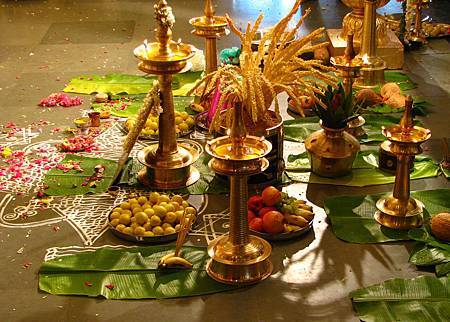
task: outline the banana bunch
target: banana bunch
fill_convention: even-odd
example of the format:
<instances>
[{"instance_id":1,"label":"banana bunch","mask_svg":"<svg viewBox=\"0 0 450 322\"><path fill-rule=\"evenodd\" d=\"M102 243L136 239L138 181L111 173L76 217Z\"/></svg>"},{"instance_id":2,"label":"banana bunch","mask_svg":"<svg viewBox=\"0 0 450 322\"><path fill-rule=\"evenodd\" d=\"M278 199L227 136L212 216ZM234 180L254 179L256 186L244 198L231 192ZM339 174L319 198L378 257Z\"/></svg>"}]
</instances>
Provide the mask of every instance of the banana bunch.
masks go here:
<instances>
[{"instance_id":1,"label":"banana bunch","mask_svg":"<svg viewBox=\"0 0 450 322\"><path fill-rule=\"evenodd\" d=\"M306 204L306 201L290 197L286 194L282 193L281 211L284 215L286 221L285 226L285 232L291 232L299 230L308 226L314 217L314 213L312 211L312 206Z\"/></svg>"},{"instance_id":2,"label":"banana bunch","mask_svg":"<svg viewBox=\"0 0 450 322\"><path fill-rule=\"evenodd\" d=\"M158 265L159 268L173 268L175 267L180 268L184 268L189 269L193 267L193 264L181 257L177 256L175 256L175 253L171 253L162 257L159 262Z\"/></svg>"}]
</instances>

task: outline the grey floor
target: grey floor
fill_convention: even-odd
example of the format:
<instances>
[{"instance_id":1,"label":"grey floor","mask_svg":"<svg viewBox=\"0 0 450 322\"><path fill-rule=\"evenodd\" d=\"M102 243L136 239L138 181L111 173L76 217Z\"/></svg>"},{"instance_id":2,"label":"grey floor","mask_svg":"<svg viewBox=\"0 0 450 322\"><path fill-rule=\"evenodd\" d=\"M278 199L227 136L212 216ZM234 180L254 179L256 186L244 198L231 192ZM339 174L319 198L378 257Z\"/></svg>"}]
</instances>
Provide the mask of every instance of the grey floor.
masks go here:
<instances>
[{"instance_id":1,"label":"grey floor","mask_svg":"<svg viewBox=\"0 0 450 322\"><path fill-rule=\"evenodd\" d=\"M49 229L35 229L28 240L27 256L33 263L32 269L26 270L21 269L23 258L15 252L24 243L26 231L0 228L0 268L2 275L0 282L0 321L179 321L356 321L348 296L349 291L395 277L413 277L423 273L408 263L407 247L403 244L373 245L364 246L345 243L335 238L323 217L311 235L301 241L276 245L272 258L275 265L275 274L268 280L258 285L233 292L200 297L159 301L110 301L77 297L61 297L43 294L37 290L37 270L47 247L80 244L70 229L62 229L61 234L48 234ZM15 121L20 127L44 118L58 125L70 125L72 119L89 106L89 98L83 106L56 112L38 108L37 104L42 97L61 90L69 78L85 73L108 73L112 72L139 73L131 51L145 39L153 37L152 1L128 0L46 0L7 1L0 0L0 98L1 122ZM446 39L440 39L419 50L405 54L405 70L420 87L413 94L421 96L433 104L432 112L423 122L433 130L433 138L428 145L428 151L437 160L441 159L440 138L450 135L450 77L450 45ZM221 14L227 12L241 25L256 18L260 10L266 13L264 26L272 25L289 10L292 0L218 0L217 12ZM337 0L309 0L302 8L312 7L314 11L302 32L324 25L329 28L338 28L343 15L350 11ZM175 36L202 49L202 40L191 36L188 19L201 13L203 0L171 0L177 20L174 31ZM390 184L366 189L311 185L307 189L308 199L321 206L324 197L329 195L386 192L393 188ZM448 0L435 0L429 13L438 21L450 23L450 4ZM446 180L441 177L414 181L411 187L416 190L450 186ZM238 44L235 36L228 36L219 41L220 48ZM399 12L399 3L393 0L379 12ZM115 242L109 237L105 237L99 244ZM290 189L306 189L304 186L294 186Z\"/></svg>"}]
</instances>

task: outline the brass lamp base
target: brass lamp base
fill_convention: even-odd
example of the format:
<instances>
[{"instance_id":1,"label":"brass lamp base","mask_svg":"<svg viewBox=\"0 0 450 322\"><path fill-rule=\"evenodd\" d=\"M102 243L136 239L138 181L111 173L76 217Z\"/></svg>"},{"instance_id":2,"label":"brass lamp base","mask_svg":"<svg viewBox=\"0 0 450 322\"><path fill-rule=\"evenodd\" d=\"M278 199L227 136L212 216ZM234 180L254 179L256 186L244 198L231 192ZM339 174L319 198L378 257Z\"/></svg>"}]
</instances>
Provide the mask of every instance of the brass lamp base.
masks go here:
<instances>
[{"instance_id":1,"label":"brass lamp base","mask_svg":"<svg viewBox=\"0 0 450 322\"><path fill-rule=\"evenodd\" d=\"M203 151L202 146L197 142L189 140L179 140L177 143L177 148L175 153L165 154L160 152L158 143L151 145L139 151L137 157L139 162L145 166L138 174L138 179L143 185L159 189L177 189L184 188L196 182L200 177L199 171L192 165L199 157Z\"/></svg>"},{"instance_id":2,"label":"brass lamp base","mask_svg":"<svg viewBox=\"0 0 450 322\"><path fill-rule=\"evenodd\" d=\"M253 235L249 236L249 243L242 247L232 244L228 235L224 235L212 241L208 247L208 252L212 259L207 263L206 270L209 276L221 283L236 285L248 285L257 283L269 277L273 270L273 266L269 258L272 248L270 244L263 239Z\"/></svg>"},{"instance_id":3,"label":"brass lamp base","mask_svg":"<svg viewBox=\"0 0 450 322\"><path fill-rule=\"evenodd\" d=\"M378 210L374 215L375 220L383 226L394 229L403 230L408 230L422 226L423 222L423 204L419 201L413 198L410 198L407 205L406 214L402 216L400 208L400 201L392 195L388 197L379 199L376 204Z\"/></svg>"}]
</instances>

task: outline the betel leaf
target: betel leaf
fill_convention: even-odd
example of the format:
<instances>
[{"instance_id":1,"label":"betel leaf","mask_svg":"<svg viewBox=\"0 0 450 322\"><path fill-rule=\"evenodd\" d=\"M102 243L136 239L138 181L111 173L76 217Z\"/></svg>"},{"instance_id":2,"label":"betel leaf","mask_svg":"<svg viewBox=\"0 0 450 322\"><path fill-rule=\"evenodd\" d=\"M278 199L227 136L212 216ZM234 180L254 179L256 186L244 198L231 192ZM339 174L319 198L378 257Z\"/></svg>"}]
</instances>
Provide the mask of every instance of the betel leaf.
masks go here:
<instances>
[{"instance_id":1,"label":"betel leaf","mask_svg":"<svg viewBox=\"0 0 450 322\"><path fill-rule=\"evenodd\" d=\"M374 218L374 215L377 210L375 204L378 199L387 194L376 194L378 195L356 196L346 196L332 197L325 200L324 205L325 210L331 222L332 229L336 237L348 242L361 243L377 243L411 239L407 231L395 230L384 227L377 223ZM423 202L424 206L424 216L428 218L429 214L433 214L445 211L450 211L450 189L437 189L435 190L417 191L411 193L411 196Z\"/></svg>"},{"instance_id":2,"label":"betel leaf","mask_svg":"<svg viewBox=\"0 0 450 322\"><path fill-rule=\"evenodd\" d=\"M205 268L206 262L209 258L205 248L186 246L182 248L182 256L194 264L193 268L188 270L176 269L158 269L157 264L161 257L175 250L173 246L148 246L117 249L105 247L92 252L87 252L61 257L44 263L41 267L39 273L39 289L52 294L67 295L102 296L108 299L131 299L183 297L207 294L235 289L236 287L219 283L210 278L206 273Z\"/></svg>"},{"instance_id":3,"label":"betel leaf","mask_svg":"<svg viewBox=\"0 0 450 322\"><path fill-rule=\"evenodd\" d=\"M153 76L144 76L112 73L114 74L102 75L81 75L70 80L69 84L62 91L67 92L83 94L90 94L103 92L115 95L123 93L128 94L137 94L148 93L157 77ZM172 88L173 88L173 96L184 96L194 86L196 82L201 76L201 72L187 72L179 74L173 76Z\"/></svg>"},{"instance_id":4,"label":"betel leaf","mask_svg":"<svg viewBox=\"0 0 450 322\"><path fill-rule=\"evenodd\" d=\"M112 182L114 174L117 168L117 162L115 161L99 158L86 157L73 154L67 154L60 164L66 164L72 161L80 162L80 167L85 171L81 172L73 170L66 172L56 168L51 169L46 175L43 182L49 187L45 190L45 194L54 196L73 195L80 195L88 193L101 193L106 191ZM86 178L91 177L94 173L94 168L98 165L103 165L105 168L102 179L95 182L95 188L88 185L84 186L82 185Z\"/></svg>"},{"instance_id":5,"label":"betel leaf","mask_svg":"<svg viewBox=\"0 0 450 322\"><path fill-rule=\"evenodd\" d=\"M361 320L369 322L394 321L413 321L417 322L434 321L450 321L450 277L445 277L439 278L431 276L420 276L413 279L392 279L385 282L356 290L350 293L350 296L356 313Z\"/></svg>"}]
</instances>

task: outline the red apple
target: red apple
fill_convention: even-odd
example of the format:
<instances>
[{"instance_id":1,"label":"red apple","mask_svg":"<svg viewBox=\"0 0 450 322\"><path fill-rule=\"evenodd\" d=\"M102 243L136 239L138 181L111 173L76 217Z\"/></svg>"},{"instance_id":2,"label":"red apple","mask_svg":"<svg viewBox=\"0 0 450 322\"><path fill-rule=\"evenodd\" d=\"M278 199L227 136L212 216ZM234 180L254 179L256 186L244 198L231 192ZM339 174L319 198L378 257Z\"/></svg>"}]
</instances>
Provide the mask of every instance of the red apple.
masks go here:
<instances>
[{"instance_id":1,"label":"red apple","mask_svg":"<svg viewBox=\"0 0 450 322\"><path fill-rule=\"evenodd\" d=\"M275 234L280 233L284 231L284 215L281 213L277 211L268 211L264 216L263 221L263 225L264 231L271 234Z\"/></svg>"},{"instance_id":2,"label":"red apple","mask_svg":"<svg viewBox=\"0 0 450 322\"><path fill-rule=\"evenodd\" d=\"M248 208L250 210L254 212L254 213L258 213L261 208L263 208L264 205L262 197L258 195L253 195L255 196L250 197L247 202Z\"/></svg>"},{"instance_id":3,"label":"red apple","mask_svg":"<svg viewBox=\"0 0 450 322\"><path fill-rule=\"evenodd\" d=\"M260 232L264 232L263 225L263 220L260 218L256 217L250 222L249 226L252 230Z\"/></svg>"},{"instance_id":4,"label":"red apple","mask_svg":"<svg viewBox=\"0 0 450 322\"><path fill-rule=\"evenodd\" d=\"M264 216L267 212L272 211L277 211L277 208L273 207L264 207L259 210L258 215L262 220Z\"/></svg>"},{"instance_id":5,"label":"red apple","mask_svg":"<svg viewBox=\"0 0 450 322\"><path fill-rule=\"evenodd\" d=\"M281 193L279 190L272 186L267 186L262 192L261 196L263 201L266 206L273 206L281 201L282 198Z\"/></svg>"},{"instance_id":6,"label":"red apple","mask_svg":"<svg viewBox=\"0 0 450 322\"><path fill-rule=\"evenodd\" d=\"M248 210L248 220L249 224L255 217L256 219L256 215L252 212L254 211Z\"/></svg>"}]
</instances>

